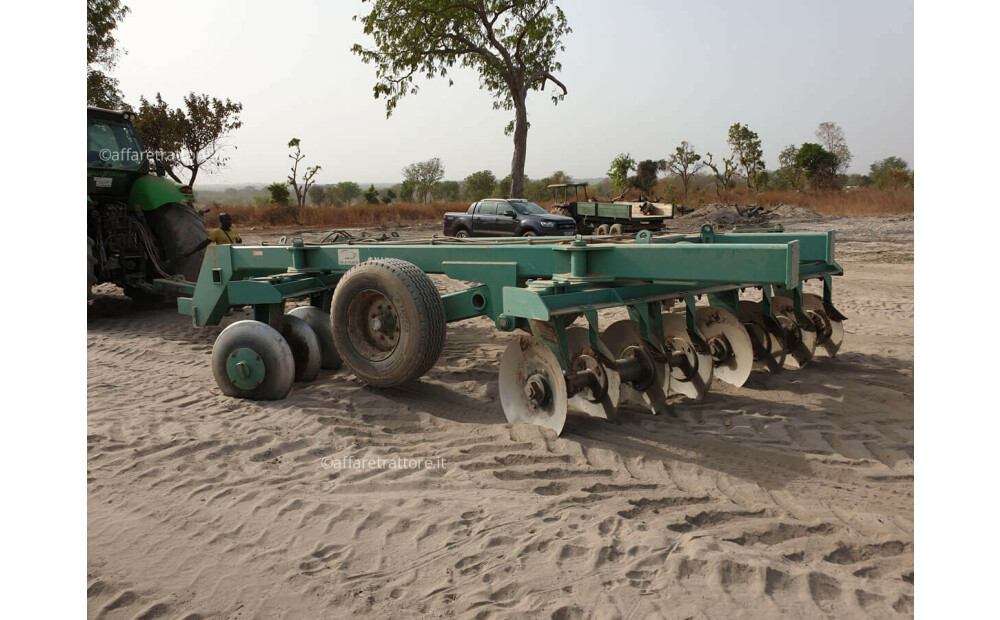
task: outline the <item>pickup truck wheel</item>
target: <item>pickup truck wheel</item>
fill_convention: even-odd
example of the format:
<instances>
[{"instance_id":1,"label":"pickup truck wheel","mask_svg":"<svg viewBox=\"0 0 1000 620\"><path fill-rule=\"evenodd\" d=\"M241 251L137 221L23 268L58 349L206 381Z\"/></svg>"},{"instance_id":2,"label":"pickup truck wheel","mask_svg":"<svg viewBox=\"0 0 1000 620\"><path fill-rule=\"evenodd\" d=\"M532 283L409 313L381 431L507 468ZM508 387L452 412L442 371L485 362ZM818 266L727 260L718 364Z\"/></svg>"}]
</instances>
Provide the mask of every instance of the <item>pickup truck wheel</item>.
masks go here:
<instances>
[{"instance_id":1,"label":"pickup truck wheel","mask_svg":"<svg viewBox=\"0 0 1000 620\"><path fill-rule=\"evenodd\" d=\"M530 230L526 230L528 231L524 231L521 235L521 237L536 237L537 235L536 231Z\"/></svg>"},{"instance_id":2,"label":"pickup truck wheel","mask_svg":"<svg viewBox=\"0 0 1000 620\"><path fill-rule=\"evenodd\" d=\"M459 229L461 230L456 231L455 236L456 238L460 238L464 239L469 237L469 232L463 229Z\"/></svg>"}]
</instances>

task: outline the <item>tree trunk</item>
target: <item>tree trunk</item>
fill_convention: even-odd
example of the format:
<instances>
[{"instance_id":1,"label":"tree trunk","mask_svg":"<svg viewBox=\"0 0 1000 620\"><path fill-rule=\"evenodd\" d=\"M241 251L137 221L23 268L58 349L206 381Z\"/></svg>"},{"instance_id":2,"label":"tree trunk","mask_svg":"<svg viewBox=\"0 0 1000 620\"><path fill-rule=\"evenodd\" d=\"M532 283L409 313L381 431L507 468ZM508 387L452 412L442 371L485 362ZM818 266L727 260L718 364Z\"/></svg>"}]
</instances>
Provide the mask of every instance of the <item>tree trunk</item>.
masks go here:
<instances>
[{"instance_id":1,"label":"tree trunk","mask_svg":"<svg viewBox=\"0 0 1000 620\"><path fill-rule=\"evenodd\" d=\"M526 142L528 127L526 108L526 92L519 97L515 99L515 108L516 112L514 134L514 151L512 160L510 198L524 198L524 172L526 157Z\"/></svg>"}]
</instances>

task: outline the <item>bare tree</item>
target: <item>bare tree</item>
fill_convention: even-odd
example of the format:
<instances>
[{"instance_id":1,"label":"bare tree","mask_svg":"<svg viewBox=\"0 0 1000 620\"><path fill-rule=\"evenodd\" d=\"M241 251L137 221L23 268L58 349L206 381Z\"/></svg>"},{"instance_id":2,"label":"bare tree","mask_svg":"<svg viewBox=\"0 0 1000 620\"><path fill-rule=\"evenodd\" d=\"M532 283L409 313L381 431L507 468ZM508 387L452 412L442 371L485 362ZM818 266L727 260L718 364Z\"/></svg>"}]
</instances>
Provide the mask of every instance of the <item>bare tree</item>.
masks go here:
<instances>
[{"instance_id":1,"label":"bare tree","mask_svg":"<svg viewBox=\"0 0 1000 620\"><path fill-rule=\"evenodd\" d=\"M288 144L289 148L295 148L294 152L289 154L289 158L293 159L293 163L288 180L292 187L296 197L298 206L304 206L310 188L314 183L314 178L322 166L315 166L306 168L301 180L298 177L298 166L305 156L301 153L300 142L299 138L293 138Z\"/></svg>"},{"instance_id":2,"label":"bare tree","mask_svg":"<svg viewBox=\"0 0 1000 620\"><path fill-rule=\"evenodd\" d=\"M705 167L705 163L700 161L702 157L696 153L693 146L686 141L682 141L680 146L676 147L675 151L665 163L664 168L667 171L676 175L680 178L683 189L684 204L687 203L689 184L692 177Z\"/></svg>"},{"instance_id":3,"label":"bare tree","mask_svg":"<svg viewBox=\"0 0 1000 620\"><path fill-rule=\"evenodd\" d=\"M832 153L838 158L837 172L845 174L848 169L853 157L847 145L845 135L842 128L838 124L831 122L821 122L816 131L815 135L823 148Z\"/></svg>"},{"instance_id":4,"label":"bare tree","mask_svg":"<svg viewBox=\"0 0 1000 620\"><path fill-rule=\"evenodd\" d=\"M720 199L723 191L728 191L734 187L734 183L733 178L737 169L735 162L735 157L725 158L722 161L724 170L720 171L718 165L713 162L713 155L707 152L707 159L704 163L713 171L716 182L716 192Z\"/></svg>"}]
</instances>

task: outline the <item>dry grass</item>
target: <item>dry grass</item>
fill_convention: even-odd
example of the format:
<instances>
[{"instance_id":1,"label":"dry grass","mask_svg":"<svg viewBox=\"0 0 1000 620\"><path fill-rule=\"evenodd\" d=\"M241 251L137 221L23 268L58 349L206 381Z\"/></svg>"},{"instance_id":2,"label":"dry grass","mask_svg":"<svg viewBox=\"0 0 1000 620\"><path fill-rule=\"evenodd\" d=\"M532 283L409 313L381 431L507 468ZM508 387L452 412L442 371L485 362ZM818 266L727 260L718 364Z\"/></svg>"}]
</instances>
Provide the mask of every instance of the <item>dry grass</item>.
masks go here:
<instances>
[{"instance_id":1,"label":"dry grass","mask_svg":"<svg viewBox=\"0 0 1000 620\"><path fill-rule=\"evenodd\" d=\"M910 214L914 213L914 190L909 188L884 191L873 188L861 188L849 191L771 191L755 194L742 190L737 190L724 194L721 201L714 192L705 194L704 199L706 203L720 202L726 204L743 206L754 205L773 207L780 205L792 205L809 208L823 215L878 216L889 215ZM698 201L689 199L689 203Z\"/></svg>"},{"instance_id":2,"label":"dry grass","mask_svg":"<svg viewBox=\"0 0 1000 620\"><path fill-rule=\"evenodd\" d=\"M206 226L218 227L218 214L224 210L233 217L234 227L246 229L252 227L261 228L299 226L308 227L347 228L386 226L399 226L421 221L440 220L446 211L466 211L470 203L462 202L428 204L406 203L370 205L366 204L341 207L326 206L318 207L303 207L272 204L261 206L221 206L213 203L205 217Z\"/></svg>"},{"instance_id":3,"label":"dry grass","mask_svg":"<svg viewBox=\"0 0 1000 620\"><path fill-rule=\"evenodd\" d=\"M464 201L432 204L405 203L371 205L302 207L271 204L263 206L223 206L212 204L206 218L206 226L218 227L218 213L225 211L232 215L237 228L264 228L298 226L309 227L348 228L409 225L414 223L440 220L446 211L467 211L469 203ZM742 190L727 192L721 200L714 192L691 194L688 202L693 206L701 199L707 204L718 202L731 205L757 205L772 207L785 204L810 208L823 215L879 216L883 215L912 214L914 210L914 191L908 188L886 191L868 188L849 191L771 191L755 194ZM551 200L540 203L545 207L551 207Z\"/></svg>"}]
</instances>

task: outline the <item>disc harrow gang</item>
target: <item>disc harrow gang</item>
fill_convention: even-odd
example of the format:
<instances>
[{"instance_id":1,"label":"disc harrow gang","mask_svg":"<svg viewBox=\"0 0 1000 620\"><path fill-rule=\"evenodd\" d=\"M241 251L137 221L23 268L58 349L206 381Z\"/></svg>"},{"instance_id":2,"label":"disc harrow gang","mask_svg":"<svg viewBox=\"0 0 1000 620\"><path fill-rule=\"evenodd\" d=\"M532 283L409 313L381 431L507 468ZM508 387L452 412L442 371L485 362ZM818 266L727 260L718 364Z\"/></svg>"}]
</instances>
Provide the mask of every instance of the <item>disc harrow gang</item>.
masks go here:
<instances>
[{"instance_id":1,"label":"disc harrow gang","mask_svg":"<svg viewBox=\"0 0 1000 620\"><path fill-rule=\"evenodd\" d=\"M835 357L843 343L845 318L833 305L832 277L844 274L834 259L834 233L791 233L775 230L718 233L708 224L696 235L638 233L635 238L601 237L498 239L355 239L338 236L330 243L307 244L298 239L279 245L209 247L196 284L158 279L156 286L182 294L177 307L199 326L219 324L229 307L253 306L254 319L231 324L219 337L213 350L213 372L224 395L254 399L283 399L295 381L314 381L321 369L334 370L343 365L363 382L387 388L418 378L434 364L443 346L447 323L487 316L500 331L525 330L508 345L499 364L499 395L504 414L510 423L528 423L562 432L569 412L615 421L622 406L657 415L681 399L704 399L715 379L739 388L754 371L774 373L800 369L818 356ZM480 284L459 292L440 294L427 273ZM598 310L626 307L630 318L602 326ZM822 295L802 292L807 280L821 283ZM287 300L306 300L309 304L284 313Z\"/></svg>"}]
</instances>

